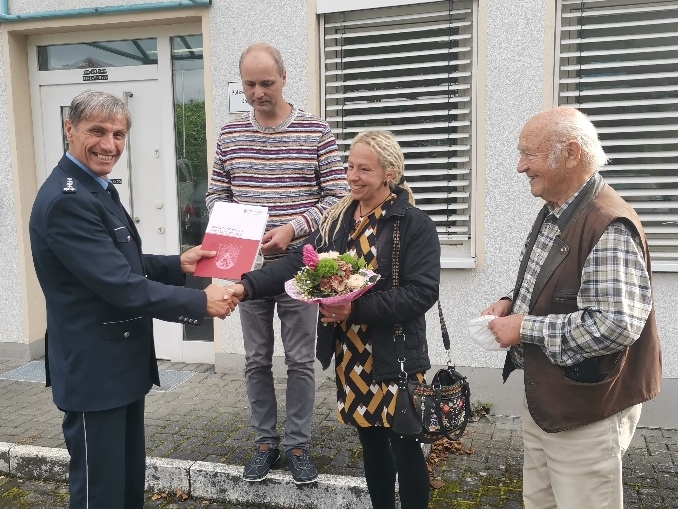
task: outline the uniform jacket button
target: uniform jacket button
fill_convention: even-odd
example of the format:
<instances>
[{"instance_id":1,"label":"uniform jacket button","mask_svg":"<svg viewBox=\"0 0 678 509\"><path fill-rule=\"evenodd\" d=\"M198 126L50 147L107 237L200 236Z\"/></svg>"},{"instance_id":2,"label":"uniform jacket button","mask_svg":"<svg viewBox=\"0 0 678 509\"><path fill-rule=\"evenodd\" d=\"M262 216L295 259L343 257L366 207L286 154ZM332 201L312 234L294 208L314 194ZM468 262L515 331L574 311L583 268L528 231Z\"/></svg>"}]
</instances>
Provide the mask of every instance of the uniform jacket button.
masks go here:
<instances>
[{"instance_id":1,"label":"uniform jacket button","mask_svg":"<svg viewBox=\"0 0 678 509\"><path fill-rule=\"evenodd\" d=\"M130 336L130 332L126 332L122 335L126 338L128 338Z\"/></svg>"}]
</instances>

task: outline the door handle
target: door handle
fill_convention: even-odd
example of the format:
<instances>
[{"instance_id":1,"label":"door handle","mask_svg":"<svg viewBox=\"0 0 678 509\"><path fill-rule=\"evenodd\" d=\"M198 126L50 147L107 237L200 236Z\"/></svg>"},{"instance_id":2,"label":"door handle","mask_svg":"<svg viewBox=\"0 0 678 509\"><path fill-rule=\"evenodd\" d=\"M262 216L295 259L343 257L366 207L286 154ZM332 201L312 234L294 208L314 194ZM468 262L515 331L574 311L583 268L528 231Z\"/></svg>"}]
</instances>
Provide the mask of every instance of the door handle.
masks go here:
<instances>
[{"instance_id":1,"label":"door handle","mask_svg":"<svg viewBox=\"0 0 678 509\"><path fill-rule=\"evenodd\" d=\"M128 131L125 142L125 147L127 154L128 178L128 183L130 207L130 216L134 218L133 221L138 224L140 220L135 216L134 211L133 177L133 170L131 152L131 137ZM133 93L129 91L124 91L122 96L129 111L129 99L133 97Z\"/></svg>"}]
</instances>

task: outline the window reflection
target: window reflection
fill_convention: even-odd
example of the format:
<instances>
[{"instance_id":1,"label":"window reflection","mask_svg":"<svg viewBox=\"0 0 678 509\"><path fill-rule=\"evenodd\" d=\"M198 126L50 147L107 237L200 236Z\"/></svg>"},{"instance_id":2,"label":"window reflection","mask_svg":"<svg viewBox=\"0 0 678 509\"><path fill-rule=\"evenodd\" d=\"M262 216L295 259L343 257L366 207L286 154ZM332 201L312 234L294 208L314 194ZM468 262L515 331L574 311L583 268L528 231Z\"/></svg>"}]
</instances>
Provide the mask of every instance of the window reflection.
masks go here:
<instances>
[{"instance_id":1,"label":"window reflection","mask_svg":"<svg viewBox=\"0 0 678 509\"><path fill-rule=\"evenodd\" d=\"M38 57L38 66L41 71L98 68L149 65L157 64L157 41L154 37L146 39L137 39L83 43L41 46L37 47Z\"/></svg>"},{"instance_id":2,"label":"window reflection","mask_svg":"<svg viewBox=\"0 0 678 509\"><path fill-rule=\"evenodd\" d=\"M205 203L205 196L208 180L204 86L204 66L202 46L202 35L180 36L171 38L173 75L176 150L180 235L181 252L201 243L208 221L208 215ZM213 321L207 316L200 327L184 326L186 340L213 341ZM211 281L206 278L196 278L189 274L185 286L203 290Z\"/></svg>"}]
</instances>

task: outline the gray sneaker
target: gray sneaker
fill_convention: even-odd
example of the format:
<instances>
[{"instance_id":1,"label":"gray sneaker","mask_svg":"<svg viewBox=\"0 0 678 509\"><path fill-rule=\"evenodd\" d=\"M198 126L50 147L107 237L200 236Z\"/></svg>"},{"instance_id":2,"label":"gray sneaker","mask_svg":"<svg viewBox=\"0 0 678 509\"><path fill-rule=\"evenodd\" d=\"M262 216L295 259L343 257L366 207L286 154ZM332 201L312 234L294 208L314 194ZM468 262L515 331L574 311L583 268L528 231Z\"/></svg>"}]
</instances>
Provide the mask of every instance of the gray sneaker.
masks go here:
<instances>
[{"instance_id":1,"label":"gray sneaker","mask_svg":"<svg viewBox=\"0 0 678 509\"><path fill-rule=\"evenodd\" d=\"M253 455L245 464L243 474L243 480L250 482L256 482L261 481L266 478L271 468L280 457L280 450L271 446L268 449L264 450L258 445Z\"/></svg>"},{"instance_id":2,"label":"gray sneaker","mask_svg":"<svg viewBox=\"0 0 678 509\"><path fill-rule=\"evenodd\" d=\"M314 482L318 476L317 468L309 452L306 449L296 448L286 450L287 468L292 472L293 481L297 484L304 484Z\"/></svg>"}]
</instances>

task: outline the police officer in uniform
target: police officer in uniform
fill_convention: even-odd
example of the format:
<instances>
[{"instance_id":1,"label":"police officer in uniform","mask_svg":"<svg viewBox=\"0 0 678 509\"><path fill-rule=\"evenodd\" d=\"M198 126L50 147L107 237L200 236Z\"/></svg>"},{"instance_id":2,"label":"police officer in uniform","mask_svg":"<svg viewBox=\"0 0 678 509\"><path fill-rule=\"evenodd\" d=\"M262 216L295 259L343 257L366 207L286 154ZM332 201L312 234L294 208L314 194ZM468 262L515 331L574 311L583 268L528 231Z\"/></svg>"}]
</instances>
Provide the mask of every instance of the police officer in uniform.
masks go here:
<instances>
[{"instance_id":1,"label":"police officer in uniform","mask_svg":"<svg viewBox=\"0 0 678 509\"><path fill-rule=\"evenodd\" d=\"M143 505L145 478L144 401L153 384L159 384L152 325L153 318L199 326L205 315L223 318L232 310L224 298L225 290L215 285L199 290L184 288L184 273L192 273L199 258L215 256L196 247L179 256L143 255L139 235L108 176L121 156L131 123L129 110L121 99L106 93L86 91L73 99L65 126L69 148L38 192L30 218L30 238L35 269L46 299L47 313L46 353L47 386L52 385L54 403L64 412L63 431L70 457L69 480L71 509L141 509Z\"/></svg>"}]
</instances>

